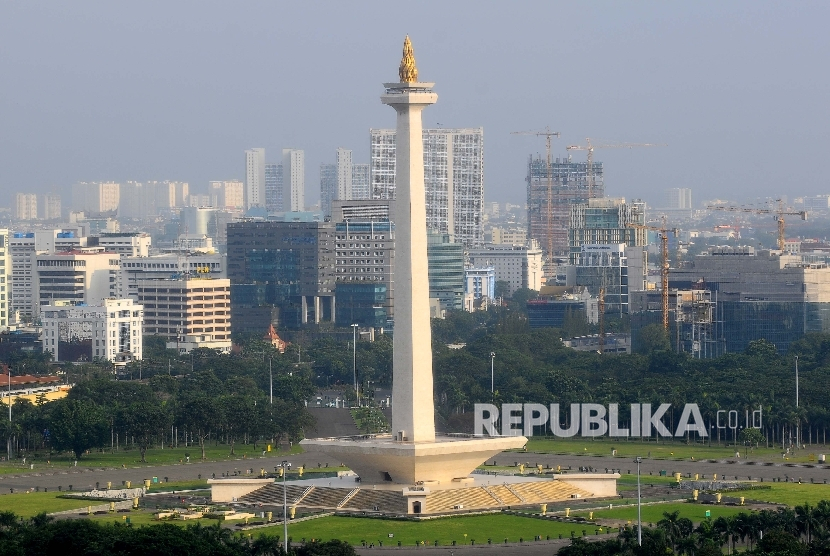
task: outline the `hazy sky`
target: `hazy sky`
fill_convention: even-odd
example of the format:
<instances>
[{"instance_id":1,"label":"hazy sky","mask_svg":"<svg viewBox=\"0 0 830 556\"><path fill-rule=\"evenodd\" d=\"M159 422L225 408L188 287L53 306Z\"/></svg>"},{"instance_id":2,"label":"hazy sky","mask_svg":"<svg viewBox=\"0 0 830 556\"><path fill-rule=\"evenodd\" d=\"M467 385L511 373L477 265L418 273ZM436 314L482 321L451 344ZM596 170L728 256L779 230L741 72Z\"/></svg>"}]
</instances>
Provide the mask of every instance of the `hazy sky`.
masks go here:
<instances>
[{"instance_id":1,"label":"hazy sky","mask_svg":"<svg viewBox=\"0 0 830 556\"><path fill-rule=\"evenodd\" d=\"M68 185L79 180L185 180L198 192L206 189L208 179L244 178L244 148L265 147L268 161L276 161L283 146L305 149L307 200L319 199L319 163L333 161L336 147L352 148L356 162L368 162L369 128L394 126L394 110L380 104L381 82L396 80L404 34L412 37L421 79L436 82L439 103L424 112L424 126L484 127L486 200L524 202L526 156L545 150L542 138L509 135L511 131L550 128L563 133L554 143L554 156L566 156L565 146L591 138L599 141L668 143L669 147L598 150L594 159L605 162L607 194L659 202L666 187L693 187L695 203L704 199L830 193L830 185L823 164L830 149L830 2L489 2L485 1L391 2L175 2L36 2L1 0L0 15L0 205L10 205L13 191L58 191L68 196Z\"/></svg>"}]
</instances>

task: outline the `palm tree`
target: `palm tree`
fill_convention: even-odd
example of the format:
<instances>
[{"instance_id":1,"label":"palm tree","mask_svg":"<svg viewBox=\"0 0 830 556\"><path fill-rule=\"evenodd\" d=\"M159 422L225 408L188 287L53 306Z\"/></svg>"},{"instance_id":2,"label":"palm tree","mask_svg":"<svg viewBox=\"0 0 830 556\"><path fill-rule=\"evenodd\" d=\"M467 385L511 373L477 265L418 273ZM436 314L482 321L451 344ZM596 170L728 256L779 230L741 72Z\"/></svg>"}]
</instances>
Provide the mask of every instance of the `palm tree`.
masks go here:
<instances>
[{"instance_id":1,"label":"palm tree","mask_svg":"<svg viewBox=\"0 0 830 556\"><path fill-rule=\"evenodd\" d=\"M815 530L820 524L817 513L814 508L806 501L804 505L795 507L796 519L795 517L796 526L799 536L804 535L808 544L812 541L811 530Z\"/></svg>"}]
</instances>

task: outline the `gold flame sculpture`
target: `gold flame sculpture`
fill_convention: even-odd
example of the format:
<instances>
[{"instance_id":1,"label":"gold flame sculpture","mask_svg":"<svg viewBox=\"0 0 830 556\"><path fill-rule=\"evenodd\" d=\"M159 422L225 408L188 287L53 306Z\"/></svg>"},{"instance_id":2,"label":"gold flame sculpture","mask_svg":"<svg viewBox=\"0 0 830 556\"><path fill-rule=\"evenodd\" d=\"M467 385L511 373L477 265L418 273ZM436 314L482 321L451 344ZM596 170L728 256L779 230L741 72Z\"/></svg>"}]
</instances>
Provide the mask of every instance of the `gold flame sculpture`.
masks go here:
<instances>
[{"instance_id":1,"label":"gold flame sculpture","mask_svg":"<svg viewBox=\"0 0 830 556\"><path fill-rule=\"evenodd\" d=\"M404 43L402 60L399 69L399 74L400 82L403 83L418 82L418 72L415 61L413 48L410 39L407 34Z\"/></svg>"}]
</instances>

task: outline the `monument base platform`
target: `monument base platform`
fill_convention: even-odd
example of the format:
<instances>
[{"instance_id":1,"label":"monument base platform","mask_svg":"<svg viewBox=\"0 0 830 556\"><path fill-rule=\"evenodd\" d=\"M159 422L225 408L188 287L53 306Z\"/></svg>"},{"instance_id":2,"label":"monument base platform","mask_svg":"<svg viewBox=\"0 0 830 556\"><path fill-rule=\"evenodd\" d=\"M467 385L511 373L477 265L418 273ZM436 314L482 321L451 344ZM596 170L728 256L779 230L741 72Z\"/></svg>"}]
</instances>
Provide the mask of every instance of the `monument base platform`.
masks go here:
<instances>
[{"instance_id":1,"label":"monument base platform","mask_svg":"<svg viewBox=\"0 0 830 556\"><path fill-rule=\"evenodd\" d=\"M307 439L300 441L303 448L314 447L342 462L359 476L362 483L374 484L393 483L407 485L450 483L453 479L468 477L483 461L505 450L522 448L527 442L526 437L478 437L457 435L437 436L434 442L416 443L396 441L391 435L368 435L354 437Z\"/></svg>"},{"instance_id":2,"label":"monument base platform","mask_svg":"<svg viewBox=\"0 0 830 556\"><path fill-rule=\"evenodd\" d=\"M574 474L547 476L521 476L478 473L462 480L439 485L404 486L391 484L371 485L355 482L355 476L346 476L288 481L285 485L280 481L253 479L218 479L210 481L213 501L235 504L281 515L283 500L295 511L310 513L323 511L387 516L448 515L463 513L534 507L540 509L542 505L581 499L617 497L616 483L619 474Z\"/></svg>"}]
</instances>

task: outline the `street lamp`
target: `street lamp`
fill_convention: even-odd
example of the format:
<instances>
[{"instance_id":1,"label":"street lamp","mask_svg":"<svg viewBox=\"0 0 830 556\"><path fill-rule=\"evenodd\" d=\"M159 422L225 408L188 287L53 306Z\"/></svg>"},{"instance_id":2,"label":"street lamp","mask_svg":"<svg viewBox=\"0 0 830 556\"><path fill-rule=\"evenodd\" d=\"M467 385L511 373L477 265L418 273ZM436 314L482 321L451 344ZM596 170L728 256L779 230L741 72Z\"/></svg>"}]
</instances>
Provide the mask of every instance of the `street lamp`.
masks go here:
<instances>
[{"instance_id":1,"label":"street lamp","mask_svg":"<svg viewBox=\"0 0 830 556\"><path fill-rule=\"evenodd\" d=\"M287 469L291 467L291 463L286 461L282 461L281 466L283 470L283 484L284 502L283 507L284 537L284 550L285 554L288 554L288 533L287 518L288 520L287 511L287 502L286 483Z\"/></svg>"},{"instance_id":2,"label":"street lamp","mask_svg":"<svg viewBox=\"0 0 830 556\"><path fill-rule=\"evenodd\" d=\"M356 367L356 337L357 331L359 324L351 324L353 331L353 379L357 402L357 405L360 406L359 393L359 386L357 382Z\"/></svg>"},{"instance_id":3,"label":"street lamp","mask_svg":"<svg viewBox=\"0 0 830 556\"><path fill-rule=\"evenodd\" d=\"M491 370L491 394L494 399L494 364L495 352L491 352L490 354Z\"/></svg>"},{"instance_id":4,"label":"street lamp","mask_svg":"<svg viewBox=\"0 0 830 556\"><path fill-rule=\"evenodd\" d=\"M640 467L642 458L638 456L635 460L637 464L637 498L638 502L637 504L638 526L637 536L638 540L638 546L642 547L642 531L641 508L641 497L640 474Z\"/></svg>"},{"instance_id":5,"label":"street lamp","mask_svg":"<svg viewBox=\"0 0 830 556\"><path fill-rule=\"evenodd\" d=\"M796 398L796 408L797 410L796 415L798 419L797 425L796 438L796 448L798 449L800 446L800 416L798 415L799 401L799 386L798 363L798 356L795 356L795 376Z\"/></svg>"},{"instance_id":6,"label":"street lamp","mask_svg":"<svg viewBox=\"0 0 830 556\"><path fill-rule=\"evenodd\" d=\"M272 363L272 359L273 358L269 357L269 377L270 399L270 404L273 405L273 384Z\"/></svg>"}]
</instances>

